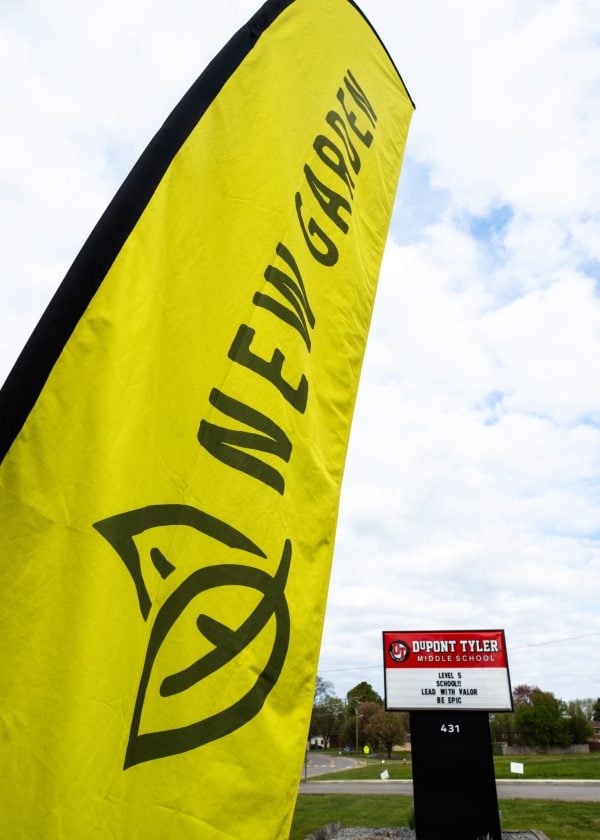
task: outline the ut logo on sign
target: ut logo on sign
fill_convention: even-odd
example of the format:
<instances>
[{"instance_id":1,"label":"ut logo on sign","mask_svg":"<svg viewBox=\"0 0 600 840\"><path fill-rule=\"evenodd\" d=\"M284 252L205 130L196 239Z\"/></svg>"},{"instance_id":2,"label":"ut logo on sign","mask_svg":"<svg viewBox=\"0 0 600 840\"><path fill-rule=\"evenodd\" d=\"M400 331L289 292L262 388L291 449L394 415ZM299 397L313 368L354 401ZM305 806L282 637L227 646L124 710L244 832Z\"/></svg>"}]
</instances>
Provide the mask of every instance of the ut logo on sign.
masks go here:
<instances>
[{"instance_id":1,"label":"ut logo on sign","mask_svg":"<svg viewBox=\"0 0 600 840\"><path fill-rule=\"evenodd\" d=\"M391 642L388 647L388 652L391 659L399 663L405 662L408 658L410 654L410 646L403 640L398 639Z\"/></svg>"},{"instance_id":2,"label":"ut logo on sign","mask_svg":"<svg viewBox=\"0 0 600 840\"><path fill-rule=\"evenodd\" d=\"M262 550L234 527L200 510L186 505L154 505L112 516L93 525L119 554L134 583L142 617L151 627L131 724L124 767L190 750L229 734L249 721L259 712L280 675L287 654L290 630L290 615L284 592L291 561L291 542L286 539L274 575L248 563L250 557L268 559ZM240 561L231 563L232 550Z\"/></svg>"}]
</instances>

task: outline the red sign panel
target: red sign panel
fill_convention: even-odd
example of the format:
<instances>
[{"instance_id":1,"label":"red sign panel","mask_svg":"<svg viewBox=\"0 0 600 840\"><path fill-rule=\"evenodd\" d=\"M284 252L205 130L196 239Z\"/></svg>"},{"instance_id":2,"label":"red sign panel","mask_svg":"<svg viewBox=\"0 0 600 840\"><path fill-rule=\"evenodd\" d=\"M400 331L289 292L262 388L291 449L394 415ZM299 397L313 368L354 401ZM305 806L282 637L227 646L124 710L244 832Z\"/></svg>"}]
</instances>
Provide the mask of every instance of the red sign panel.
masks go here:
<instances>
[{"instance_id":1,"label":"red sign panel","mask_svg":"<svg viewBox=\"0 0 600 840\"><path fill-rule=\"evenodd\" d=\"M383 635L386 708L390 710L446 710L451 706L459 710L512 711L512 701L504 632L500 630L469 630L465 631L385 631Z\"/></svg>"}]
</instances>

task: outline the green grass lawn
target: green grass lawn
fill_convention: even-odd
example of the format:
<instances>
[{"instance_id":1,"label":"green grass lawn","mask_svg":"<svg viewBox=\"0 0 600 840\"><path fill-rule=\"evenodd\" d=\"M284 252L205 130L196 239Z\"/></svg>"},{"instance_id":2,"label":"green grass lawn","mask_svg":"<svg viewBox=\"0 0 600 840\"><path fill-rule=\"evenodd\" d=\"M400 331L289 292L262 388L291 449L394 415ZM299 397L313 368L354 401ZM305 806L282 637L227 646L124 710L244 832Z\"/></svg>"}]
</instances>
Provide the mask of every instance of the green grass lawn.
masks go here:
<instances>
[{"instance_id":1,"label":"green grass lawn","mask_svg":"<svg viewBox=\"0 0 600 840\"><path fill-rule=\"evenodd\" d=\"M600 752L575 755L547 755L501 756L494 757L496 778L501 779L512 778L535 779L600 779ZM387 769L392 779L411 779L412 771L409 753L404 764L402 755L383 762L378 758L370 758L364 766L344 771L321 775L318 779L378 779L383 769ZM524 763L524 774L517 776L509 771L511 761Z\"/></svg>"},{"instance_id":2,"label":"green grass lawn","mask_svg":"<svg viewBox=\"0 0 600 840\"><path fill-rule=\"evenodd\" d=\"M494 759L496 778L517 778L510 771L510 761L522 762L524 766L524 774L518 778L541 779L593 779L600 780L600 752L577 755L539 755L515 756L496 756Z\"/></svg>"},{"instance_id":3,"label":"green grass lawn","mask_svg":"<svg viewBox=\"0 0 600 840\"><path fill-rule=\"evenodd\" d=\"M339 821L345 826L392 827L406 827L413 806L411 797L403 796L349 795L345 794L329 795L299 794L289 840L302 840L318 828L329 823ZM517 800L503 800L499 803L502 814L502 829L513 830L540 829L552 840L597 840L600 835L600 808L597 803L570 803L551 801Z\"/></svg>"}]
</instances>

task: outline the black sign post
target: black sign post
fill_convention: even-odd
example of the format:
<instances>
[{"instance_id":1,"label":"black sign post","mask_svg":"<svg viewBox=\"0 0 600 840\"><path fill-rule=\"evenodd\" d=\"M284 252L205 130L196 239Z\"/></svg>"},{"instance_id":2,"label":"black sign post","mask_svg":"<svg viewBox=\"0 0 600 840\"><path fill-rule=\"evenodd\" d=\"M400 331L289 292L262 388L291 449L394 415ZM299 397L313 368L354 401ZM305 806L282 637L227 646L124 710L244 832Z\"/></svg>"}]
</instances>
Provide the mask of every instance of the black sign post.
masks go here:
<instances>
[{"instance_id":1,"label":"black sign post","mask_svg":"<svg viewBox=\"0 0 600 840\"><path fill-rule=\"evenodd\" d=\"M501 835L489 720L487 712L452 712L447 714L419 711L410 713L410 721L416 836L418 840L481 840L488 837L492 840L501 840Z\"/></svg>"}]
</instances>

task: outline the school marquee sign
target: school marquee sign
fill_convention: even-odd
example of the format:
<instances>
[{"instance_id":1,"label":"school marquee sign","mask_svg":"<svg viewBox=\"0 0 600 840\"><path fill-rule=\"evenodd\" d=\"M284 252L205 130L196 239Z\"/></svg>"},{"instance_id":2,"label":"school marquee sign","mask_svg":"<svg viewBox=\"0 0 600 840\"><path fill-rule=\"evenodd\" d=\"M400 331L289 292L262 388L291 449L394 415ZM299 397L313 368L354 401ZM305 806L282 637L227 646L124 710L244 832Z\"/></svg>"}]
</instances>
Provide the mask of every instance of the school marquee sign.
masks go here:
<instances>
[{"instance_id":1,"label":"school marquee sign","mask_svg":"<svg viewBox=\"0 0 600 840\"><path fill-rule=\"evenodd\" d=\"M462 631L383 631L385 692L386 709L392 711L410 710L447 711L452 707L457 711L512 711L513 707L504 632L500 630Z\"/></svg>"}]
</instances>

